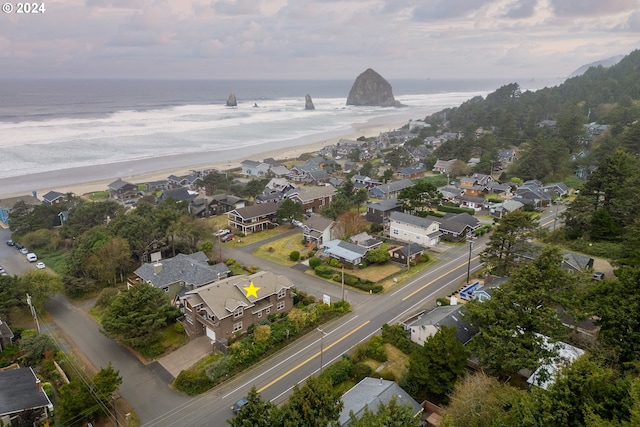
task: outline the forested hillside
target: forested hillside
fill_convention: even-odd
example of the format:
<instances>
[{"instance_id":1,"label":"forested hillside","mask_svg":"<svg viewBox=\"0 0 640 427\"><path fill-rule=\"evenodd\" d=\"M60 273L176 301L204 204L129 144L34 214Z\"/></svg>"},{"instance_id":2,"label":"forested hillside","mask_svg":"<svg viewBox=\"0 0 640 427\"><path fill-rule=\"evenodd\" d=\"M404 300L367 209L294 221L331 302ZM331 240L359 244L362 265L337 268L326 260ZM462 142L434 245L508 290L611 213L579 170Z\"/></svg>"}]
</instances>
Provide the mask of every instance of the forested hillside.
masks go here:
<instances>
[{"instance_id":1,"label":"forested hillside","mask_svg":"<svg viewBox=\"0 0 640 427\"><path fill-rule=\"evenodd\" d=\"M635 154L640 150L640 126L634 123L640 113L640 51L634 51L611 68L593 67L582 75L567 80L561 85L536 91L522 91L517 83L507 84L485 97L472 98L458 107L446 109L425 118L425 122L431 124L424 134L436 135L445 132L461 132L462 138L448 140L434 151L432 159L458 159L466 162L472 157L482 158L479 171L487 174L490 164L498 164L498 149L514 148L518 153L518 159L507 172L505 179L515 176L524 179L540 179L544 181L565 180L581 168L592 169L608 154L620 146ZM586 123L596 123L604 126L591 135L585 128Z\"/></svg>"}]
</instances>

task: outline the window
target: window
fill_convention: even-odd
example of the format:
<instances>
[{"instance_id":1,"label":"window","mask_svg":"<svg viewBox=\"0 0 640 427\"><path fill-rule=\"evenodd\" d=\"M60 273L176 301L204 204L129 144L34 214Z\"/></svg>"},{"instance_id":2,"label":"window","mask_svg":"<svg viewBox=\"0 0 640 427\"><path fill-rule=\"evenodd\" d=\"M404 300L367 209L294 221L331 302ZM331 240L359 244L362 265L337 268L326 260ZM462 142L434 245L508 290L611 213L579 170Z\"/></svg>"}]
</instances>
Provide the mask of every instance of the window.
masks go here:
<instances>
[{"instance_id":1,"label":"window","mask_svg":"<svg viewBox=\"0 0 640 427\"><path fill-rule=\"evenodd\" d=\"M261 312L260 310L257 314L257 317L260 318L263 316L262 310Z\"/></svg>"},{"instance_id":2,"label":"window","mask_svg":"<svg viewBox=\"0 0 640 427\"><path fill-rule=\"evenodd\" d=\"M233 332L237 332L242 330L243 329L243 325L242 322L238 322L233 325Z\"/></svg>"},{"instance_id":3,"label":"window","mask_svg":"<svg viewBox=\"0 0 640 427\"><path fill-rule=\"evenodd\" d=\"M185 318L187 322L188 323L192 325L193 325L193 319L191 315L185 314Z\"/></svg>"},{"instance_id":4,"label":"window","mask_svg":"<svg viewBox=\"0 0 640 427\"><path fill-rule=\"evenodd\" d=\"M394 235L398 235L399 234L397 229L394 229L393 232Z\"/></svg>"},{"instance_id":5,"label":"window","mask_svg":"<svg viewBox=\"0 0 640 427\"><path fill-rule=\"evenodd\" d=\"M394 252L394 258L398 258L399 256L397 252Z\"/></svg>"},{"instance_id":6,"label":"window","mask_svg":"<svg viewBox=\"0 0 640 427\"><path fill-rule=\"evenodd\" d=\"M237 318L242 316L243 314L243 307L238 307L234 313L234 318Z\"/></svg>"},{"instance_id":7,"label":"window","mask_svg":"<svg viewBox=\"0 0 640 427\"><path fill-rule=\"evenodd\" d=\"M285 297L286 295L286 288L281 289L278 293L277 297L279 298L277 299L281 299Z\"/></svg>"},{"instance_id":8,"label":"window","mask_svg":"<svg viewBox=\"0 0 640 427\"><path fill-rule=\"evenodd\" d=\"M270 307L269 307L265 309L265 314L267 314L267 316L270 312Z\"/></svg>"},{"instance_id":9,"label":"window","mask_svg":"<svg viewBox=\"0 0 640 427\"><path fill-rule=\"evenodd\" d=\"M277 310L280 311L284 309L285 307L285 301L282 301L278 302L277 306Z\"/></svg>"}]
</instances>

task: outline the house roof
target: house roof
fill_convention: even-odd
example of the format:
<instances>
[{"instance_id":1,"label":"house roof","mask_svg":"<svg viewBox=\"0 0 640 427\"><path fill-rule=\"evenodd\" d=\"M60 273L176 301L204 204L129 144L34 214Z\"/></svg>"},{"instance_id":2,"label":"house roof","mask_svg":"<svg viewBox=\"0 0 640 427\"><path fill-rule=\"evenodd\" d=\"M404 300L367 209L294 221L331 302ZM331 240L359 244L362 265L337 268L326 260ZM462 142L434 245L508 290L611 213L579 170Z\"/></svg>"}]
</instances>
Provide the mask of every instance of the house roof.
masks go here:
<instances>
[{"instance_id":1,"label":"house roof","mask_svg":"<svg viewBox=\"0 0 640 427\"><path fill-rule=\"evenodd\" d=\"M59 198L67 196L63 193L62 193L55 191L50 191L44 195L43 194L42 199L49 202L52 202Z\"/></svg>"},{"instance_id":2,"label":"house roof","mask_svg":"<svg viewBox=\"0 0 640 427\"><path fill-rule=\"evenodd\" d=\"M593 262L593 258L589 256L569 251L562 251L563 257L563 261L571 266L576 270L581 271L579 270L584 270L592 266Z\"/></svg>"},{"instance_id":3,"label":"house roof","mask_svg":"<svg viewBox=\"0 0 640 427\"><path fill-rule=\"evenodd\" d=\"M2 338L12 340L14 337L14 335L7 323L3 321L0 318L0 338Z\"/></svg>"},{"instance_id":4,"label":"house roof","mask_svg":"<svg viewBox=\"0 0 640 427\"><path fill-rule=\"evenodd\" d=\"M322 232L328 228L332 225L334 221L328 218L318 215L312 216L304 222L303 227L307 228L311 231L317 231Z\"/></svg>"},{"instance_id":5,"label":"house roof","mask_svg":"<svg viewBox=\"0 0 640 427\"><path fill-rule=\"evenodd\" d=\"M15 204L21 201L29 205L37 205L41 203L37 198L32 195L25 195L23 196L18 196L5 198L0 200L0 209L13 209Z\"/></svg>"},{"instance_id":6,"label":"house roof","mask_svg":"<svg viewBox=\"0 0 640 427\"><path fill-rule=\"evenodd\" d=\"M295 198L299 199L303 203L307 203L311 202L315 200L334 196L336 192L335 188L329 185L327 186L306 186L298 188L293 189L287 192L286 198Z\"/></svg>"},{"instance_id":7,"label":"house roof","mask_svg":"<svg viewBox=\"0 0 640 427\"><path fill-rule=\"evenodd\" d=\"M147 282L158 288L163 288L178 282L183 282L194 287L199 287L215 281L221 277L225 277L231 272L224 263L220 263L213 265L208 265L208 258L204 252L198 252L190 255L180 254L172 258L167 258L155 263L146 263L139 267L134 273Z\"/></svg>"},{"instance_id":8,"label":"house roof","mask_svg":"<svg viewBox=\"0 0 640 427\"><path fill-rule=\"evenodd\" d=\"M400 249L405 256L411 257L417 254L423 253L424 252L424 248L420 245L416 243L412 243L400 248Z\"/></svg>"},{"instance_id":9,"label":"house roof","mask_svg":"<svg viewBox=\"0 0 640 427\"><path fill-rule=\"evenodd\" d=\"M370 235L366 232L362 232L353 236L349 240L353 243L359 246L366 248L371 248L382 243L383 242L379 239Z\"/></svg>"},{"instance_id":10,"label":"house roof","mask_svg":"<svg viewBox=\"0 0 640 427\"><path fill-rule=\"evenodd\" d=\"M394 198L388 199L375 203L371 203L367 205L367 209L371 209L384 212L391 210L396 209L402 205Z\"/></svg>"},{"instance_id":11,"label":"house roof","mask_svg":"<svg viewBox=\"0 0 640 427\"><path fill-rule=\"evenodd\" d=\"M134 184L130 183L119 178L115 181L109 184L108 188L115 191L123 188L127 186L135 186Z\"/></svg>"},{"instance_id":12,"label":"house roof","mask_svg":"<svg viewBox=\"0 0 640 427\"><path fill-rule=\"evenodd\" d=\"M31 367L17 369L0 371L0 416L11 414L24 410L48 407L53 410L53 406L50 401L45 392L37 387L37 378Z\"/></svg>"},{"instance_id":13,"label":"house roof","mask_svg":"<svg viewBox=\"0 0 640 427\"><path fill-rule=\"evenodd\" d=\"M426 170L424 166L425 165L419 164L418 165L414 165L406 167L400 168L399 172L403 175L411 175L419 173L424 173Z\"/></svg>"},{"instance_id":14,"label":"house roof","mask_svg":"<svg viewBox=\"0 0 640 427\"><path fill-rule=\"evenodd\" d=\"M550 342L550 338L537 333L535 335L542 338L542 344L547 350L556 351L558 355L549 363L539 366L527 380L528 384L539 386L545 390L554 383L558 372L564 367L570 364L585 353L583 350L561 341L555 342Z\"/></svg>"},{"instance_id":15,"label":"house roof","mask_svg":"<svg viewBox=\"0 0 640 427\"><path fill-rule=\"evenodd\" d=\"M279 207L279 203L274 201L268 201L268 202L256 204L232 210L228 213L232 213L234 212L239 216L245 219L255 218L265 216L274 215Z\"/></svg>"},{"instance_id":16,"label":"house roof","mask_svg":"<svg viewBox=\"0 0 640 427\"><path fill-rule=\"evenodd\" d=\"M349 425L350 413L353 412L356 417L360 417L367 406L370 411L376 412L380 403L387 403L395 396L399 405L408 404L412 407L413 414L418 414L422 409L420 404L412 398L399 386L395 382L377 378L366 377L346 392L342 397L344 405L339 417L338 422L340 426L345 426Z\"/></svg>"},{"instance_id":17,"label":"house roof","mask_svg":"<svg viewBox=\"0 0 640 427\"><path fill-rule=\"evenodd\" d=\"M273 174L277 176L281 176L289 174L289 172L290 172L288 168L282 165L278 165L280 166L271 166L270 169Z\"/></svg>"},{"instance_id":18,"label":"house roof","mask_svg":"<svg viewBox=\"0 0 640 427\"><path fill-rule=\"evenodd\" d=\"M441 218L433 218L440 223L440 229L445 231L449 231L453 233L460 233L464 231L467 227L473 229L477 228L479 224L479 220L467 213L447 213Z\"/></svg>"},{"instance_id":19,"label":"house roof","mask_svg":"<svg viewBox=\"0 0 640 427\"><path fill-rule=\"evenodd\" d=\"M394 211L390 214L390 218L392 221L396 221L413 225L423 228L427 228L435 222L440 222L433 219L419 217L417 216L411 215L401 212Z\"/></svg>"},{"instance_id":20,"label":"house roof","mask_svg":"<svg viewBox=\"0 0 640 427\"><path fill-rule=\"evenodd\" d=\"M250 160L243 160L241 163L242 166L256 168L254 167L258 167L262 164L261 163L256 161Z\"/></svg>"},{"instance_id":21,"label":"house roof","mask_svg":"<svg viewBox=\"0 0 640 427\"><path fill-rule=\"evenodd\" d=\"M365 256L368 250L366 248L347 242L337 239L324 243L325 247L325 253L335 256L353 263L359 258L361 258Z\"/></svg>"},{"instance_id":22,"label":"house roof","mask_svg":"<svg viewBox=\"0 0 640 427\"><path fill-rule=\"evenodd\" d=\"M437 327L438 329L443 326L453 327L456 331L456 339L463 344L467 343L477 334L477 330L464 320L464 315L461 311L462 305L450 305L448 306L440 306L426 313L411 323L406 326L410 328L425 328L430 325Z\"/></svg>"},{"instance_id":23,"label":"house roof","mask_svg":"<svg viewBox=\"0 0 640 427\"><path fill-rule=\"evenodd\" d=\"M295 286L287 277L268 271L262 271L248 276L243 275L233 276L205 286L189 291L184 295L185 299L191 300L195 303L205 304L202 308L218 318L222 319L232 314L239 307L248 308L252 307L283 289L289 289ZM253 296L247 297L244 288L249 287L252 283L257 289L258 298Z\"/></svg>"},{"instance_id":24,"label":"house roof","mask_svg":"<svg viewBox=\"0 0 640 427\"><path fill-rule=\"evenodd\" d=\"M165 199L171 198L175 199L179 201L190 201L196 198L197 193L193 193L189 191L186 187L180 187L176 188L167 190L163 190L162 195Z\"/></svg>"},{"instance_id":25,"label":"house roof","mask_svg":"<svg viewBox=\"0 0 640 427\"><path fill-rule=\"evenodd\" d=\"M379 192L385 195L393 192L397 192L405 188L411 187L415 185L412 180L406 179L401 179L401 180L390 182L392 183L383 184L375 187L370 190L370 192L375 193Z\"/></svg>"}]
</instances>

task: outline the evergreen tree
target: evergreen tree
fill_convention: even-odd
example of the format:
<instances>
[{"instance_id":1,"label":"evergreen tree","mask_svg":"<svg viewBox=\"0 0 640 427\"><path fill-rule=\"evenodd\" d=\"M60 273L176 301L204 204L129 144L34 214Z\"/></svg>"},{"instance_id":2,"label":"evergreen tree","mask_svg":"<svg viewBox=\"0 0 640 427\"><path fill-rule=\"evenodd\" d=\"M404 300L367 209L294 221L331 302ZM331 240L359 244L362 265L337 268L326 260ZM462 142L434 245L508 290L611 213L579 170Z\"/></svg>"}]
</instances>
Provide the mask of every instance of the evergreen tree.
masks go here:
<instances>
[{"instance_id":1,"label":"evergreen tree","mask_svg":"<svg viewBox=\"0 0 640 427\"><path fill-rule=\"evenodd\" d=\"M336 426L343 404L339 394L333 388L330 380L324 378L310 376L303 386L295 385L293 392L286 403L282 406L282 416L284 420L284 427L299 427Z\"/></svg>"},{"instance_id":2,"label":"evergreen tree","mask_svg":"<svg viewBox=\"0 0 640 427\"><path fill-rule=\"evenodd\" d=\"M252 386L246 398L248 403L244 405L234 418L226 421L233 427L276 427L282 424L276 422L278 409L272 402L263 400L257 391L255 386Z\"/></svg>"},{"instance_id":3,"label":"evergreen tree","mask_svg":"<svg viewBox=\"0 0 640 427\"><path fill-rule=\"evenodd\" d=\"M350 415L349 426L352 427L421 427L420 415L413 415L413 408L408 404L399 404L395 395L393 396L387 404L381 401L375 411L366 407L360 416L356 417L351 411Z\"/></svg>"},{"instance_id":4,"label":"evergreen tree","mask_svg":"<svg viewBox=\"0 0 640 427\"><path fill-rule=\"evenodd\" d=\"M528 212L520 211L515 211L507 214L501 218L489 239L487 246L480 256L482 261L486 263L499 275L508 275L510 270L517 264L518 257L531 251L533 247L527 242L537 228L537 223Z\"/></svg>"}]
</instances>

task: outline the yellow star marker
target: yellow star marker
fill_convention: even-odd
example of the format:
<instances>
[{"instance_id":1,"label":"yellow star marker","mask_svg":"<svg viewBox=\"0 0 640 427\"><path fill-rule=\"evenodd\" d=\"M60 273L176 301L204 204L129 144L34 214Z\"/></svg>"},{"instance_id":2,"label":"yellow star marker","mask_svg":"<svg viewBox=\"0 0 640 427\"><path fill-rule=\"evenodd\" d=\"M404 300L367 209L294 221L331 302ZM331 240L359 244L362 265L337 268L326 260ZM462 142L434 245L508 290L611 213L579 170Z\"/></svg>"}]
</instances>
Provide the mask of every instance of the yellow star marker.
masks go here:
<instances>
[{"instance_id":1,"label":"yellow star marker","mask_svg":"<svg viewBox=\"0 0 640 427\"><path fill-rule=\"evenodd\" d=\"M246 292L246 297L255 296L253 297L258 298L257 291L261 289L260 287L255 287L252 281L251 281L249 287L245 287L243 288Z\"/></svg>"}]
</instances>

